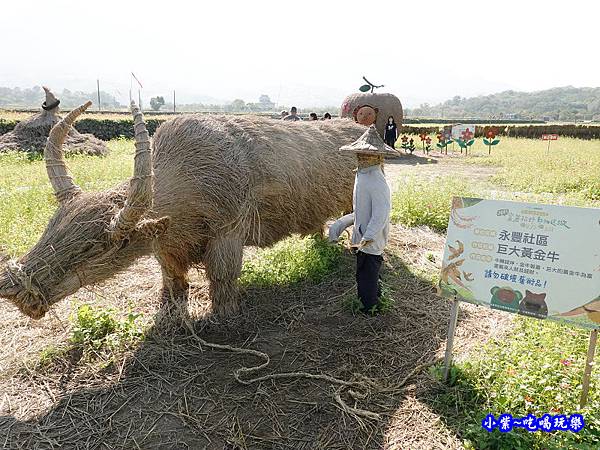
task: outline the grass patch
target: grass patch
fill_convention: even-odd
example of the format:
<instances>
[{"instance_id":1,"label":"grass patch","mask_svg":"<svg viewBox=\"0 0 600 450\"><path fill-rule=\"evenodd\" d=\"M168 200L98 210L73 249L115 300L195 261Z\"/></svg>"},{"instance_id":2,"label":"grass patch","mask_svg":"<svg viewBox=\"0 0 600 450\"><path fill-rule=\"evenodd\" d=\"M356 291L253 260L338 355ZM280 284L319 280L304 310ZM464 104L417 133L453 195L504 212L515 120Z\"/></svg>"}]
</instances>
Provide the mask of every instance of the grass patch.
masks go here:
<instances>
[{"instance_id":1,"label":"grass patch","mask_svg":"<svg viewBox=\"0 0 600 450\"><path fill-rule=\"evenodd\" d=\"M600 200L600 181L598 177L600 170L600 158L599 145L597 141L587 141L570 138L562 138L558 141L553 142L549 153L545 142L525 139L512 139L501 149L493 154L489 158L493 164L501 167L499 174L493 178L495 182L515 190L539 193L543 192L558 193L581 193L587 200Z\"/></svg>"},{"instance_id":2,"label":"grass patch","mask_svg":"<svg viewBox=\"0 0 600 450\"><path fill-rule=\"evenodd\" d=\"M70 347L66 346L61 346L50 344L41 351L39 357L38 364L39 362L39 367L44 368L50 366L58 360L63 359L67 357L70 349Z\"/></svg>"},{"instance_id":3,"label":"grass patch","mask_svg":"<svg viewBox=\"0 0 600 450\"><path fill-rule=\"evenodd\" d=\"M57 206L50 183L47 176L44 161L39 158L30 158L23 153L0 154L0 244L10 256L14 257L25 253L39 238ZM73 174L76 182L85 190L98 191L115 185L131 176L133 169L134 148L132 142L127 140L114 140L109 142L110 155L105 158L85 156L75 156L67 159L67 163Z\"/></svg>"},{"instance_id":4,"label":"grass patch","mask_svg":"<svg viewBox=\"0 0 600 450\"><path fill-rule=\"evenodd\" d=\"M481 139L476 140L472 153L473 157L465 160L472 164L500 167L500 172L493 178L494 182L518 191L538 193L578 193L588 200L600 200L600 180L598 176L600 169L600 146L598 141L562 137L552 143L549 152L546 141L532 139L512 138L501 138L500 144L493 149L490 157L487 153L487 149Z\"/></svg>"},{"instance_id":5,"label":"grass patch","mask_svg":"<svg viewBox=\"0 0 600 450\"><path fill-rule=\"evenodd\" d=\"M477 138L473 146L469 148L469 157L460 160L466 164L499 167L501 171L491 180L500 185L517 191L537 193L552 193L557 194L572 193L589 201L600 201L600 180L597 175L600 171L600 143L596 140L586 140L564 137L551 143L550 152L547 148L547 141L535 139L500 137L501 142L492 149L492 154L488 156L488 147L484 145L482 138ZM458 146L453 149L451 145L448 151L449 155L454 153L459 154ZM420 142L418 136L412 135L416 142ZM439 154L436 147L432 154ZM572 204L580 204L576 199ZM431 135L435 142L435 136Z\"/></svg>"},{"instance_id":6,"label":"grass patch","mask_svg":"<svg viewBox=\"0 0 600 450\"><path fill-rule=\"evenodd\" d=\"M453 368L451 380L454 386L436 399L436 406L446 418L448 425L457 430L466 441L467 448L486 449L508 448L515 449L583 449L600 448L600 378L595 367L588 404L584 410L578 412L578 405L589 335L587 331L552 322L516 317L514 327L505 339L492 340L478 353L481 357L459 363ZM523 417L530 413L540 417L544 414L565 414L582 413L586 422L585 428L579 433L565 432L528 432L521 429L514 429L508 433L500 433L497 429L489 433L481 427L481 422L489 412L496 417L504 413L509 413L516 417Z\"/></svg>"},{"instance_id":7,"label":"grass patch","mask_svg":"<svg viewBox=\"0 0 600 450\"><path fill-rule=\"evenodd\" d=\"M373 315L380 314L385 314L393 309L395 302L393 294L388 286L384 282L381 285L381 295L378 306L374 306L369 312ZM355 291L353 291L342 298L342 304L344 308L354 314L358 313L363 306Z\"/></svg>"},{"instance_id":8,"label":"grass patch","mask_svg":"<svg viewBox=\"0 0 600 450\"><path fill-rule=\"evenodd\" d=\"M331 244L325 239L317 235L302 238L294 237L283 240L270 248L258 250L256 255L251 259L244 262L240 280L243 285L251 285L265 287L279 285L287 285L306 280L314 282L320 282L337 267L344 251L340 245Z\"/></svg>"},{"instance_id":9,"label":"grass patch","mask_svg":"<svg viewBox=\"0 0 600 450\"><path fill-rule=\"evenodd\" d=\"M448 177L426 180L415 177L410 177L399 183L399 187L392 196L391 222L411 227L426 225L436 231L444 232L447 228L451 205L452 196L466 196L473 195L466 181Z\"/></svg>"},{"instance_id":10,"label":"grass patch","mask_svg":"<svg viewBox=\"0 0 600 450\"><path fill-rule=\"evenodd\" d=\"M97 307L87 304L82 304L69 316L72 324L71 335L67 342L57 345L52 344L46 347L40 352L36 366L43 371L50 369L60 369L65 363L72 364L83 358L85 362L92 362L101 361L101 366L107 366L122 352L142 340L144 336L144 325L141 319L142 315L130 311L125 317L119 317L117 311L111 308Z\"/></svg>"}]
</instances>

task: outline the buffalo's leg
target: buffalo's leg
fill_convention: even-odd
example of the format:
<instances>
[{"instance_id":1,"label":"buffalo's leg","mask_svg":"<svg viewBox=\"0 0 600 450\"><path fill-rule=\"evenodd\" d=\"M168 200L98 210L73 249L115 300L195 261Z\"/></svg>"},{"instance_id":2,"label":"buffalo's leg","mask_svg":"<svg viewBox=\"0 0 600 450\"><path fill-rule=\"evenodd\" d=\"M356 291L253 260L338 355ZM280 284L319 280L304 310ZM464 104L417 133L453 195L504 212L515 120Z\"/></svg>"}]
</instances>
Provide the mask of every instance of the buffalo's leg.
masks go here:
<instances>
[{"instance_id":1,"label":"buffalo's leg","mask_svg":"<svg viewBox=\"0 0 600 450\"><path fill-rule=\"evenodd\" d=\"M238 285L238 279L241 273L243 249L243 241L239 236L230 234L222 236L216 237L208 243L203 260L209 283L210 296L214 312L222 316L228 316L239 312L240 304Z\"/></svg>"},{"instance_id":2,"label":"buffalo's leg","mask_svg":"<svg viewBox=\"0 0 600 450\"><path fill-rule=\"evenodd\" d=\"M170 313L178 311L185 316L188 316L187 304L189 287L188 273L189 267L187 258L170 253L159 251L155 253L161 266L163 283L162 292L163 307Z\"/></svg>"}]
</instances>

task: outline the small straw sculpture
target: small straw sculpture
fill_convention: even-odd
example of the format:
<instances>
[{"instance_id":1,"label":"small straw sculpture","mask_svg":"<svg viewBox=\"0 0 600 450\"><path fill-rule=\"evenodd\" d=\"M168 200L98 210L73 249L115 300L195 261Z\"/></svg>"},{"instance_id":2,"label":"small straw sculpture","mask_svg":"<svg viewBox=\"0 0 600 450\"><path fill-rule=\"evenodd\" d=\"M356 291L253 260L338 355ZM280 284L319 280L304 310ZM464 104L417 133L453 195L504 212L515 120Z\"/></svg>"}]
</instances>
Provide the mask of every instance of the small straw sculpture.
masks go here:
<instances>
[{"instance_id":1,"label":"small straw sculpture","mask_svg":"<svg viewBox=\"0 0 600 450\"><path fill-rule=\"evenodd\" d=\"M51 129L61 121L58 104L60 103L48 88L44 87L46 94L46 99L42 106L42 111L25 120L18 123L13 130L0 136L0 152L19 151L31 153L39 153L43 152ZM64 139L64 154L84 154L98 156L104 156L109 152L105 143L91 134L82 134L70 126L70 130Z\"/></svg>"}]
</instances>

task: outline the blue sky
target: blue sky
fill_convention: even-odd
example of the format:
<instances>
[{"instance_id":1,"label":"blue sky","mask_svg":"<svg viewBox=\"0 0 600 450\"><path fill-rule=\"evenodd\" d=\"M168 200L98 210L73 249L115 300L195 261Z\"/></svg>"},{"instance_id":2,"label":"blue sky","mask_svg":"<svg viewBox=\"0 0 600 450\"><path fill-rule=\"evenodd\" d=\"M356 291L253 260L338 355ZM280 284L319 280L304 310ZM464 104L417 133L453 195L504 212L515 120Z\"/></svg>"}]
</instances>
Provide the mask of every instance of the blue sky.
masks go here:
<instances>
[{"instance_id":1,"label":"blue sky","mask_svg":"<svg viewBox=\"0 0 600 450\"><path fill-rule=\"evenodd\" d=\"M28 87L47 83L54 88L93 91L98 77L102 88L124 100L128 95L132 70L144 84L143 96L168 95L175 89L181 102L205 99L257 101L259 94L266 93L277 103L303 106L337 105L347 93L357 91L363 74L399 96L408 108L424 102L434 103L457 95L466 96L491 93L506 89L531 91L566 85L599 86L600 59L595 56L593 45L598 43L597 22L600 12L599 2L574 0L567 2L543 1L398 1L222 1L218 2L162 1L38 1L24 0L3 2L0 29L5 37L0 75L0 85Z\"/></svg>"}]
</instances>

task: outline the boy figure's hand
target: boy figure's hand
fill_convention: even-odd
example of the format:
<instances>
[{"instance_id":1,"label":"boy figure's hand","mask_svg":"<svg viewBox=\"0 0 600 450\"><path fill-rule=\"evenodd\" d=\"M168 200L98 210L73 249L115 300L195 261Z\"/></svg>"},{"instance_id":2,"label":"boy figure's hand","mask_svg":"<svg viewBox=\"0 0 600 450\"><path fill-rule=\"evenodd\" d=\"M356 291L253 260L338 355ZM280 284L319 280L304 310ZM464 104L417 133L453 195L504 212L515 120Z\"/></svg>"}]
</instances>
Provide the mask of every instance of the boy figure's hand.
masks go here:
<instances>
[{"instance_id":1,"label":"boy figure's hand","mask_svg":"<svg viewBox=\"0 0 600 450\"><path fill-rule=\"evenodd\" d=\"M356 249L359 250L364 247L366 247L370 245L373 241L374 240L371 240L361 239L360 243L358 244L351 245L351 247Z\"/></svg>"},{"instance_id":2,"label":"boy figure's hand","mask_svg":"<svg viewBox=\"0 0 600 450\"><path fill-rule=\"evenodd\" d=\"M359 248L362 248L370 245L373 241L372 239L367 240L362 238L359 244Z\"/></svg>"}]
</instances>

